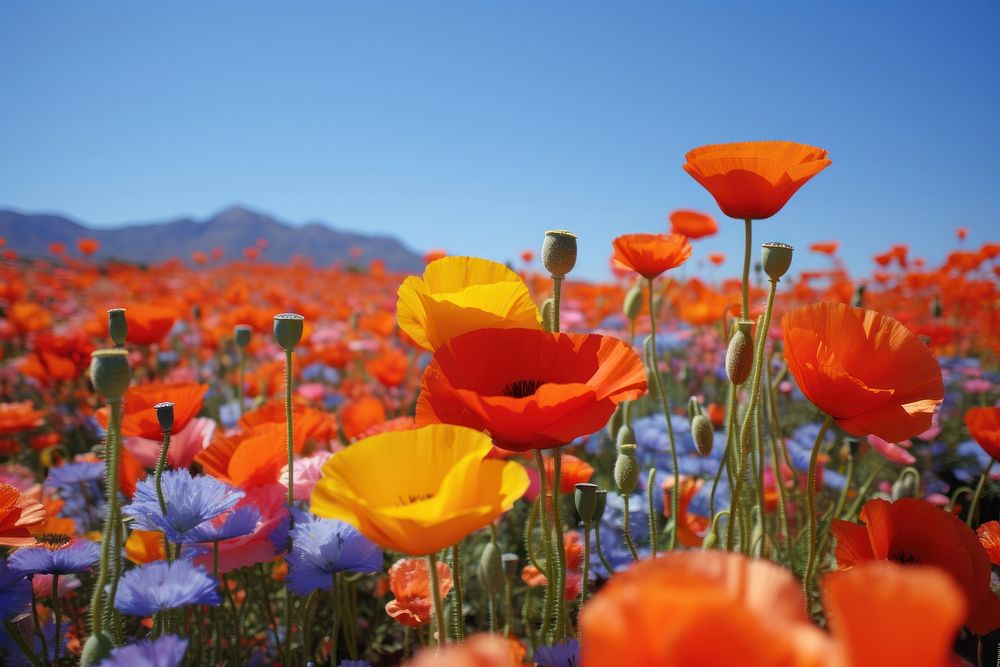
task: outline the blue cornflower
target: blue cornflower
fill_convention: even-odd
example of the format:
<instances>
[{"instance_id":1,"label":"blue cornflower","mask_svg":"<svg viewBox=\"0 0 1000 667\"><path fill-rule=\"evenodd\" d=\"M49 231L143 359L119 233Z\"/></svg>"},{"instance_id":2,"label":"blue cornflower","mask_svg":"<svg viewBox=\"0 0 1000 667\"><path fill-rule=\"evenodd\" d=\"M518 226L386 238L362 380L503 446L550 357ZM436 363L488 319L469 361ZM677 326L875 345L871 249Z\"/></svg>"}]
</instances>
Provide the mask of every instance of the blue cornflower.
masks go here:
<instances>
[{"instance_id":1,"label":"blue cornflower","mask_svg":"<svg viewBox=\"0 0 1000 667\"><path fill-rule=\"evenodd\" d=\"M332 574L345 571L369 573L382 571L382 553L353 526L338 520L313 519L302 523L297 523L290 532L292 539L292 550L286 559L289 566L287 581L289 589L300 595L306 595L315 590L332 588Z\"/></svg>"},{"instance_id":2,"label":"blue cornflower","mask_svg":"<svg viewBox=\"0 0 1000 667\"><path fill-rule=\"evenodd\" d=\"M202 604L216 606L222 601L215 582L204 569L185 560L178 560L169 564L165 561L156 561L126 572L119 581L115 605L119 611L133 616L146 617L163 610L180 608L189 605Z\"/></svg>"},{"instance_id":3,"label":"blue cornflower","mask_svg":"<svg viewBox=\"0 0 1000 667\"><path fill-rule=\"evenodd\" d=\"M246 505L226 514L221 521L217 519L204 522L187 533L186 542L214 542L243 536L253 532L261 518L261 513L257 508L251 505Z\"/></svg>"},{"instance_id":4,"label":"blue cornflower","mask_svg":"<svg viewBox=\"0 0 1000 667\"><path fill-rule=\"evenodd\" d=\"M163 532L169 541L179 543L198 541L190 539L188 534L197 527L232 508L244 497L244 493L210 476L191 477L190 471L184 468L165 472L162 479L163 493L167 508L166 516L161 512L153 476L148 477L137 484L132 503L122 510L123 514L136 518L133 527L137 529Z\"/></svg>"},{"instance_id":5,"label":"blue cornflower","mask_svg":"<svg viewBox=\"0 0 1000 667\"><path fill-rule=\"evenodd\" d=\"M30 608L32 589L31 584L25 574L10 567L7 559L0 558L0 621L4 621L17 614L27 612ZM2 631L2 623L0 623L0 631Z\"/></svg>"},{"instance_id":6,"label":"blue cornflower","mask_svg":"<svg viewBox=\"0 0 1000 667\"><path fill-rule=\"evenodd\" d=\"M551 646L538 646L535 650L533 660L541 667L576 667L579 661L579 652L580 648L579 643L576 639L569 639L565 641Z\"/></svg>"},{"instance_id":7,"label":"blue cornflower","mask_svg":"<svg viewBox=\"0 0 1000 667\"><path fill-rule=\"evenodd\" d=\"M180 638L174 635L164 635L154 640L145 640L123 646L112 650L108 658L99 663L98 667L177 667L182 661L188 645L188 640Z\"/></svg>"},{"instance_id":8,"label":"blue cornflower","mask_svg":"<svg viewBox=\"0 0 1000 667\"><path fill-rule=\"evenodd\" d=\"M46 546L24 547L11 554L8 560L9 567L24 574L53 574L64 575L78 573L92 566L100 557L100 546L94 542L82 539L74 539L63 546L54 548Z\"/></svg>"},{"instance_id":9,"label":"blue cornflower","mask_svg":"<svg viewBox=\"0 0 1000 667\"><path fill-rule=\"evenodd\" d=\"M75 521L80 532L85 532L98 528L104 510L105 500L102 485L105 469L104 463L84 461L64 464L50 469L44 485L55 490L64 503L61 513L64 517L71 518Z\"/></svg>"}]
</instances>

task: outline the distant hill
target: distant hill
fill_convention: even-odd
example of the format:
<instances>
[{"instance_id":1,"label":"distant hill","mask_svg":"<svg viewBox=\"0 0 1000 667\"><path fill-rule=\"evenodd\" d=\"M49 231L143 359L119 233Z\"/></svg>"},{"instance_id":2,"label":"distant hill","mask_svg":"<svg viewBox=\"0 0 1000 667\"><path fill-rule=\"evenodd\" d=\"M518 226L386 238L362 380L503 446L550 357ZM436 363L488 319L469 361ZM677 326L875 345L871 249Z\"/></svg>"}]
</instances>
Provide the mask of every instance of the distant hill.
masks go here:
<instances>
[{"instance_id":1,"label":"distant hill","mask_svg":"<svg viewBox=\"0 0 1000 667\"><path fill-rule=\"evenodd\" d=\"M0 236L6 240L6 247L28 256L51 256L48 249L49 243L62 242L74 254L76 240L84 236L97 239L102 246L95 257L154 263L177 257L189 263L195 251L209 252L214 248L222 248L225 259L243 259L243 249L254 246L261 237L269 242L261 258L274 262L284 262L296 255L312 258L318 266L328 265L337 261L350 262L352 248L360 248L363 253L358 261L366 263L375 258L382 259L391 271L418 272L424 267L422 257L392 237L340 231L318 222L294 226L247 208L230 207L203 221L183 218L165 222L127 224L113 228L93 228L61 216L45 214L30 214L0 209Z\"/></svg>"}]
</instances>

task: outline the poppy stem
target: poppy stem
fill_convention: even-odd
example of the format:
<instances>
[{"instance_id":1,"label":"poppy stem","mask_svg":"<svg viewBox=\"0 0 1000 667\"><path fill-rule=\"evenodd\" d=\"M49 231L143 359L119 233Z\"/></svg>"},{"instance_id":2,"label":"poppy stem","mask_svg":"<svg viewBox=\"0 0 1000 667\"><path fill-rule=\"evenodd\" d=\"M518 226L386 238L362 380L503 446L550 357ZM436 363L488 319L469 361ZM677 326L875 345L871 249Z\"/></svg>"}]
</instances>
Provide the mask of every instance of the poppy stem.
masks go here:
<instances>
[{"instance_id":1,"label":"poppy stem","mask_svg":"<svg viewBox=\"0 0 1000 667\"><path fill-rule=\"evenodd\" d=\"M61 611L59 607L59 596L58 591L59 577L59 573L52 573L52 582L51 605L55 628L53 653L53 665L58 665L60 656L60 652L62 624Z\"/></svg>"},{"instance_id":2,"label":"poppy stem","mask_svg":"<svg viewBox=\"0 0 1000 667\"><path fill-rule=\"evenodd\" d=\"M727 431L726 444L720 460L718 468L711 488L709 505L710 509L710 514L713 518L716 514L716 496L718 487L722 474L731 455L733 429L732 427L731 420L727 419ZM727 393L727 403L726 416L733 415L735 408L735 387L729 382Z\"/></svg>"},{"instance_id":3,"label":"poppy stem","mask_svg":"<svg viewBox=\"0 0 1000 667\"><path fill-rule=\"evenodd\" d=\"M648 507L648 515L650 536L651 552L651 558L655 559L657 554L657 533L658 529L654 501L654 495L656 471L656 467L651 467L649 471L647 487ZM674 535L678 528L678 517L674 514L673 519L674 526L673 531ZM678 489L674 488L672 492L672 497L678 495Z\"/></svg>"},{"instance_id":4,"label":"poppy stem","mask_svg":"<svg viewBox=\"0 0 1000 667\"><path fill-rule=\"evenodd\" d=\"M993 467L996 459L991 459L981 476L978 483L970 505L966 521L968 526L972 527L977 508L981 498L987 480Z\"/></svg>"},{"instance_id":5,"label":"poppy stem","mask_svg":"<svg viewBox=\"0 0 1000 667\"><path fill-rule=\"evenodd\" d=\"M548 515L547 484L547 475L541 450L534 450L536 464L539 472L539 493L543 543L545 554L545 566L546 588L540 632L543 642L547 633L548 625L553 610L554 596L554 575L552 538Z\"/></svg>"},{"instance_id":6,"label":"poppy stem","mask_svg":"<svg viewBox=\"0 0 1000 667\"><path fill-rule=\"evenodd\" d=\"M162 441L161 448L155 468L155 485L159 507L162 515L166 518L167 512L167 507L162 487L162 476L166 464L168 451L171 439L171 430L162 430ZM170 547L166 533L164 531L163 536L163 541L166 559L168 563L172 562L172 556Z\"/></svg>"},{"instance_id":7,"label":"poppy stem","mask_svg":"<svg viewBox=\"0 0 1000 667\"><path fill-rule=\"evenodd\" d=\"M554 275L552 276L553 284L553 303L552 316L553 320L551 324L553 332L558 333L560 332L560 317L562 277Z\"/></svg>"},{"instance_id":8,"label":"poppy stem","mask_svg":"<svg viewBox=\"0 0 1000 667\"><path fill-rule=\"evenodd\" d=\"M580 591L579 609L582 610L588 596L590 555L591 553L590 543L591 521L584 521L584 556L582 564L581 593Z\"/></svg>"},{"instance_id":9,"label":"poppy stem","mask_svg":"<svg viewBox=\"0 0 1000 667\"><path fill-rule=\"evenodd\" d=\"M331 633L330 666L335 667L338 663L338 648L341 624L344 610L340 598L340 584L341 582L338 571L333 574L333 585L331 590L333 621ZM436 578L432 583L435 593L435 599L440 603L439 597L436 586ZM439 619L439 630L443 635L443 615ZM436 573L436 565L431 565L431 571Z\"/></svg>"},{"instance_id":10,"label":"poppy stem","mask_svg":"<svg viewBox=\"0 0 1000 667\"><path fill-rule=\"evenodd\" d=\"M454 600L452 608L452 631L453 637L456 641L460 641L464 638L465 632L463 605L462 574L462 565L460 547L461 539L452 546L452 564L454 587Z\"/></svg>"},{"instance_id":11,"label":"poppy stem","mask_svg":"<svg viewBox=\"0 0 1000 667\"><path fill-rule=\"evenodd\" d=\"M433 610L435 617L438 633L438 637L437 642L439 646L443 646L447 644L443 606L441 597L439 579L437 567L437 554L433 552L427 555L431 589L432 589Z\"/></svg>"},{"instance_id":12,"label":"poppy stem","mask_svg":"<svg viewBox=\"0 0 1000 667\"><path fill-rule=\"evenodd\" d=\"M118 488L118 436L120 429L122 410L121 397L107 400L110 406L110 416L105 440L106 488L108 510L103 529L101 548L101 555L97 580L95 582L91 607L91 626L93 635L99 635L103 632L105 617L105 601L104 588L108 581L109 567L115 534L114 524L117 520Z\"/></svg>"},{"instance_id":13,"label":"poppy stem","mask_svg":"<svg viewBox=\"0 0 1000 667\"><path fill-rule=\"evenodd\" d=\"M243 417L244 409L244 393L245 371L245 352L242 346L238 346L238 379L239 383L237 388L238 410L239 419Z\"/></svg>"},{"instance_id":14,"label":"poppy stem","mask_svg":"<svg viewBox=\"0 0 1000 667\"><path fill-rule=\"evenodd\" d=\"M556 614L554 630L561 639L565 639L567 621L566 616L565 591L566 573L566 559L560 508L561 474L561 448L555 448L552 453L553 459L553 465L552 506L553 514L552 518L555 530L555 539L554 550L557 562L555 572L557 580L555 584L556 604Z\"/></svg>"},{"instance_id":15,"label":"poppy stem","mask_svg":"<svg viewBox=\"0 0 1000 667\"><path fill-rule=\"evenodd\" d=\"M292 394L293 348L287 348L285 352L285 366L284 370L285 390L286 441L288 467L287 480L287 497L286 502L288 511L289 531L286 543L287 551L291 551L292 541L291 532L294 527L294 518L292 512L292 507L294 500L294 455ZM285 588L285 626L284 649L286 664L292 664L292 645L291 640L293 603L291 589Z\"/></svg>"},{"instance_id":16,"label":"poppy stem","mask_svg":"<svg viewBox=\"0 0 1000 667\"><path fill-rule=\"evenodd\" d=\"M853 481L854 469L854 458L852 454L848 452L846 464L845 478L845 482L834 508L831 517L831 525L833 520L839 519L844 507L851 486ZM819 558L822 559L831 534L829 530L823 532L817 552Z\"/></svg>"},{"instance_id":17,"label":"poppy stem","mask_svg":"<svg viewBox=\"0 0 1000 667\"><path fill-rule=\"evenodd\" d=\"M741 294L742 299L741 310L741 317L745 320L749 319L749 282L751 255L752 235L752 220L748 218L744 220L745 224L745 242Z\"/></svg>"},{"instance_id":18,"label":"poppy stem","mask_svg":"<svg viewBox=\"0 0 1000 667\"><path fill-rule=\"evenodd\" d=\"M594 525L594 535L595 549L599 559L606 570L609 577L614 573L614 569L604 554L601 546L600 531L601 522L597 521Z\"/></svg>"},{"instance_id":19,"label":"poppy stem","mask_svg":"<svg viewBox=\"0 0 1000 667\"><path fill-rule=\"evenodd\" d=\"M629 517L629 495L622 493L623 507L623 535L626 543L630 551L634 561L638 561L639 559L635 545L631 535Z\"/></svg>"},{"instance_id":20,"label":"poppy stem","mask_svg":"<svg viewBox=\"0 0 1000 667\"><path fill-rule=\"evenodd\" d=\"M671 413L668 394L663 384L659 369L656 342L656 318L654 312L654 295L653 278L647 278L649 314L651 330L650 335L651 342L650 351L650 371L656 385L656 391L659 397L663 414L665 418L670 446L671 461L673 476L673 488L671 494L671 514L674 518L674 522L667 545L667 550L672 550L676 547L677 533L678 528L680 475L677 453L671 418ZM651 527L654 521L651 516ZM655 539L651 534L651 540Z\"/></svg>"},{"instance_id":21,"label":"poppy stem","mask_svg":"<svg viewBox=\"0 0 1000 667\"><path fill-rule=\"evenodd\" d=\"M819 454L826 434L833 422L833 417L828 414L818 433L811 453L807 478L807 543L807 556L806 567L803 579L803 590L806 608L806 613L811 615L811 604L812 582L815 567L816 553L816 539L817 527L815 515L816 475Z\"/></svg>"}]
</instances>

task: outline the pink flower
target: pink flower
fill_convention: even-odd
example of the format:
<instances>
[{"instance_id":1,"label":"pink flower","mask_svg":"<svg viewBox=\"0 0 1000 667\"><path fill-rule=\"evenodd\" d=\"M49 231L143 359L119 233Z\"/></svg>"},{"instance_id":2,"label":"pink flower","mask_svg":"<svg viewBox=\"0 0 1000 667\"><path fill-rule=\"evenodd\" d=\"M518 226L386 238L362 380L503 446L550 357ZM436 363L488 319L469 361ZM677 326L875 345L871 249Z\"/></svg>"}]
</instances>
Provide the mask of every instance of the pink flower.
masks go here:
<instances>
[{"instance_id":1,"label":"pink flower","mask_svg":"<svg viewBox=\"0 0 1000 667\"><path fill-rule=\"evenodd\" d=\"M285 504L287 488L279 484L270 484L247 490L244 499L237 504L236 508L249 504L255 506L260 512L262 517L255 530L247 535L219 542L219 573L226 573L232 570L259 563L271 562L281 551L270 538L272 532L276 530L288 516ZM195 564L205 567L211 573L213 565L213 554L210 548L208 552L193 559Z\"/></svg>"},{"instance_id":2,"label":"pink flower","mask_svg":"<svg viewBox=\"0 0 1000 667\"><path fill-rule=\"evenodd\" d=\"M172 435L167 460L169 466L175 468L184 468L189 467L198 453L210 445L217 424L211 419L202 417L192 419L180 432ZM136 458L142 465L148 468L155 467L160 452L161 442L134 436L125 436L122 443Z\"/></svg>"},{"instance_id":3,"label":"pink flower","mask_svg":"<svg viewBox=\"0 0 1000 667\"><path fill-rule=\"evenodd\" d=\"M309 457L296 457L294 461L294 496L296 500L308 502L314 486L321 476L322 467L332 455L330 451L318 450L315 454ZM279 480L283 487L287 489L288 471L287 465L282 468Z\"/></svg>"},{"instance_id":4,"label":"pink flower","mask_svg":"<svg viewBox=\"0 0 1000 667\"><path fill-rule=\"evenodd\" d=\"M321 402L325 394L325 387L323 384L314 382L315 383L305 383L300 385L297 390L298 394L310 402L317 403Z\"/></svg>"},{"instance_id":5,"label":"pink flower","mask_svg":"<svg viewBox=\"0 0 1000 667\"><path fill-rule=\"evenodd\" d=\"M870 434L867 438L869 445L885 458L891 462L903 465L912 465L917 459L905 449L912 446L911 440L906 440L899 443L890 443L876 435Z\"/></svg>"},{"instance_id":6,"label":"pink flower","mask_svg":"<svg viewBox=\"0 0 1000 667\"><path fill-rule=\"evenodd\" d=\"M49 597L52 592L52 582L53 576L50 574L39 574L33 574L32 581L32 586L34 594L36 598L42 598ZM59 582L59 597L64 598L70 592L80 587L81 583L79 579L74 575L61 575Z\"/></svg>"}]
</instances>

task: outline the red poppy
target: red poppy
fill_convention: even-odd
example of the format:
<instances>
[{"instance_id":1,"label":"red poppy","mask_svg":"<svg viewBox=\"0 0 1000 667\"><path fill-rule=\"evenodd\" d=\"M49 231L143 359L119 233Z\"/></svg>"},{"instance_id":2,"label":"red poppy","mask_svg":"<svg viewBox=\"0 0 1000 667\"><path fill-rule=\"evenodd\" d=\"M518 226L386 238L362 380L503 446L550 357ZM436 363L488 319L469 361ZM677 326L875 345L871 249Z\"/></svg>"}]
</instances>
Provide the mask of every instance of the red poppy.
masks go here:
<instances>
[{"instance_id":1,"label":"red poppy","mask_svg":"<svg viewBox=\"0 0 1000 667\"><path fill-rule=\"evenodd\" d=\"M718 225L712 216L692 210L676 210L669 215L669 220L671 224L671 232L683 235L690 239L697 239L713 235L718 232Z\"/></svg>"},{"instance_id":2,"label":"red poppy","mask_svg":"<svg viewBox=\"0 0 1000 667\"><path fill-rule=\"evenodd\" d=\"M1000 565L1000 522L994 520L981 524L977 529L977 535L991 562L995 565Z\"/></svg>"},{"instance_id":3,"label":"red poppy","mask_svg":"<svg viewBox=\"0 0 1000 667\"><path fill-rule=\"evenodd\" d=\"M715 266L719 266L725 262L726 257L725 253L715 252L711 253L707 256L710 262Z\"/></svg>"},{"instance_id":4,"label":"red poppy","mask_svg":"<svg viewBox=\"0 0 1000 667\"><path fill-rule=\"evenodd\" d=\"M488 432L498 447L518 451L561 446L580 436L592 433L604 426L619 402L639 398L646 390L645 372L641 360L627 344L611 336L552 333L529 329L480 329L454 338L437 350L424 373L416 413L417 424L447 423L467 426Z\"/></svg>"},{"instance_id":5,"label":"red poppy","mask_svg":"<svg viewBox=\"0 0 1000 667\"><path fill-rule=\"evenodd\" d=\"M417 628L430 622L432 614L432 596L428 562L422 558L410 558L397 561L389 570L388 575L390 588L395 598L388 603L385 608L388 615L398 622L408 627ZM439 592L442 599L447 596L453 586L451 569L444 562L436 562L438 574Z\"/></svg>"},{"instance_id":6,"label":"red poppy","mask_svg":"<svg viewBox=\"0 0 1000 667\"><path fill-rule=\"evenodd\" d=\"M831 416L841 428L856 436L874 434L889 442L898 442L926 431L931 426L932 414L943 398L942 375L936 359L918 337L896 320L872 310L857 308L840 303L823 302L801 307L786 313L782 320L787 365L803 393L817 406Z\"/></svg>"},{"instance_id":7,"label":"red poppy","mask_svg":"<svg viewBox=\"0 0 1000 667\"><path fill-rule=\"evenodd\" d=\"M100 242L95 239L86 237L82 237L77 240L76 244L79 251L85 256L89 256L97 252L100 248Z\"/></svg>"},{"instance_id":8,"label":"red poppy","mask_svg":"<svg viewBox=\"0 0 1000 667\"><path fill-rule=\"evenodd\" d=\"M967 410L964 420L969 433L977 443L991 456L996 460L1000 460L1000 407L978 407Z\"/></svg>"},{"instance_id":9,"label":"red poppy","mask_svg":"<svg viewBox=\"0 0 1000 667\"><path fill-rule=\"evenodd\" d=\"M839 248L839 241L830 241L828 242L820 242L812 243L809 247L810 250L817 253L833 256Z\"/></svg>"},{"instance_id":10,"label":"red poppy","mask_svg":"<svg viewBox=\"0 0 1000 667\"><path fill-rule=\"evenodd\" d=\"M965 624L975 634L982 635L1000 627L1000 601L990 589L990 559L975 533L959 518L922 500L904 498L891 503L881 499L874 499L867 502L859 515L865 526L834 519L831 529L837 539L836 556L841 569L872 560L890 560L906 565L933 565L947 572L963 592L968 606Z\"/></svg>"},{"instance_id":11,"label":"red poppy","mask_svg":"<svg viewBox=\"0 0 1000 667\"><path fill-rule=\"evenodd\" d=\"M174 415L173 433L179 433L201 409L203 398L208 389L207 385L192 383L162 383L156 382L129 388L123 398L122 435L137 436L151 440L161 440L162 434L154 405L163 402L172 402ZM95 415L102 427L107 428L110 414L108 406L99 410Z\"/></svg>"},{"instance_id":12,"label":"red poppy","mask_svg":"<svg viewBox=\"0 0 1000 667\"><path fill-rule=\"evenodd\" d=\"M36 540L31 534L30 529L40 526L46 522L47 514L42 504L35 500L23 494L14 487L8 484L0 482L0 546L26 546L35 544Z\"/></svg>"},{"instance_id":13,"label":"red poppy","mask_svg":"<svg viewBox=\"0 0 1000 667\"><path fill-rule=\"evenodd\" d=\"M30 401L11 403L0 403L0 435L10 435L43 425L44 411L35 410Z\"/></svg>"},{"instance_id":14,"label":"red poppy","mask_svg":"<svg viewBox=\"0 0 1000 667\"><path fill-rule=\"evenodd\" d=\"M713 195L721 209L727 216L740 219L766 219L778 212L801 186L831 163L826 150L802 144L782 141L732 143L702 146L687 153L683 168Z\"/></svg>"},{"instance_id":15,"label":"red poppy","mask_svg":"<svg viewBox=\"0 0 1000 667\"><path fill-rule=\"evenodd\" d=\"M678 523L678 538L682 545L689 547L698 547L702 545L703 537L710 524L710 518L689 514L688 509L692 500L704 484L704 480L682 474L680 481L679 511L680 519ZM664 515L669 518L671 510L671 504L670 499L673 486L673 476L668 476L661 486L664 497Z\"/></svg>"},{"instance_id":16,"label":"red poppy","mask_svg":"<svg viewBox=\"0 0 1000 667\"><path fill-rule=\"evenodd\" d=\"M310 441L326 447L337 438L337 423L334 415L297 401L293 406L294 427L293 432L293 448L296 453L301 453L306 449L306 444ZM284 400L274 400L240 417L239 425L246 431L264 431L261 429L278 427L283 436L286 428L285 405ZM284 443L284 437L280 439Z\"/></svg>"},{"instance_id":17,"label":"red poppy","mask_svg":"<svg viewBox=\"0 0 1000 667\"><path fill-rule=\"evenodd\" d=\"M345 436L351 441L357 439L360 435L374 426L385 421L386 417L385 407L379 399L373 396L364 396L348 402L341 410L339 414L340 422Z\"/></svg>"},{"instance_id":18,"label":"red poppy","mask_svg":"<svg viewBox=\"0 0 1000 667\"><path fill-rule=\"evenodd\" d=\"M144 304L133 304L126 307L127 331L127 342L134 344L147 345L161 341L173 326L176 319L176 313L173 309L164 307Z\"/></svg>"},{"instance_id":19,"label":"red poppy","mask_svg":"<svg viewBox=\"0 0 1000 667\"><path fill-rule=\"evenodd\" d=\"M687 237L680 234L626 234L613 239L614 259L629 269L638 273L648 279L654 278L669 270L682 264L691 256L692 248Z\"/></svg>"}]
</instances>

